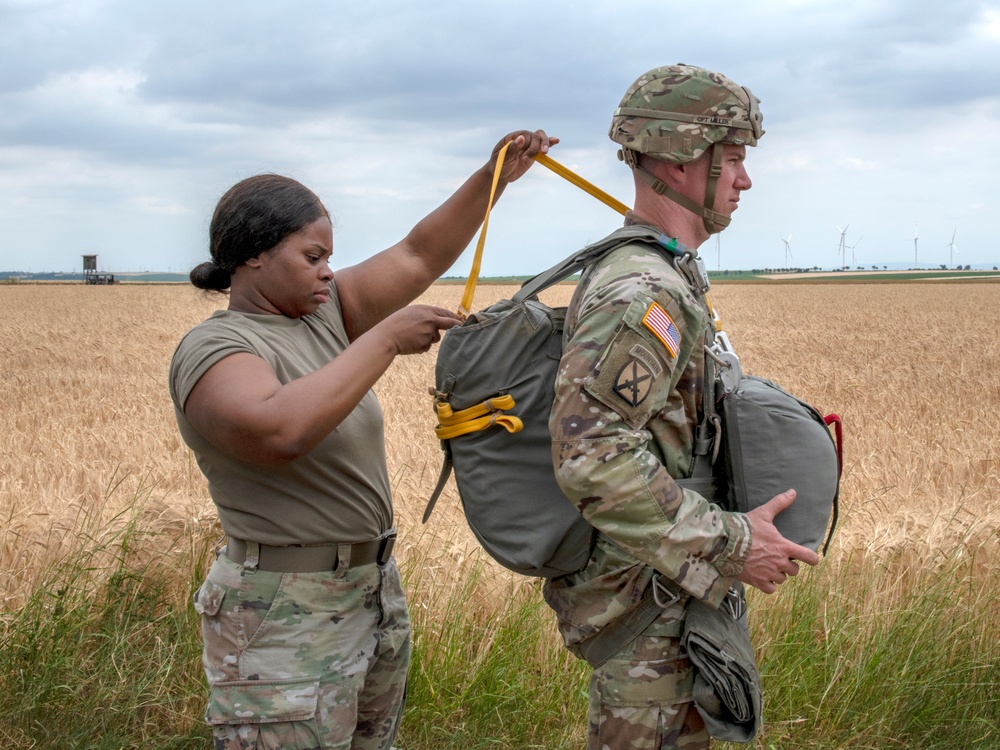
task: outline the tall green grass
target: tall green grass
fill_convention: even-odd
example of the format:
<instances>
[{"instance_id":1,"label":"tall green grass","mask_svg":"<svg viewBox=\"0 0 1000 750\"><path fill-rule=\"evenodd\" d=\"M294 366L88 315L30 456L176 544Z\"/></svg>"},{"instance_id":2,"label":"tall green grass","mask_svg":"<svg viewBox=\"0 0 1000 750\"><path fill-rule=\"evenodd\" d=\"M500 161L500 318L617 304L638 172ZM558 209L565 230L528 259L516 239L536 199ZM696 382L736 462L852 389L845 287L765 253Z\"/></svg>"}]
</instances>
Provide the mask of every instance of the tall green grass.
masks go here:
<instances>
[{"instance_id":1,"label":"tall green grass","mask_svg":"<svg viewBox=\"0 0 1000 750\"><path fill-rule=\"evenodd\" d=\"M457 571L454 587L425 586L420 579L423 567L418 559L405 566L407 590L424 592L410 597L414 653L408 688L408 707L399 741L403 748L543 748L547 750L584 747L587 669L561 647L552 613L542 601L539 581L498 574L479 556Z\"/></svg>"},{"instance_id":2,"label":"tall green grass","mask_svg":"<svg viewBox=\"0 0 1000 750\"><path fill-rule=\"evenodd\" d=\"M62 541L67 551L46 569L38 572L27 600L15 611L3 612L0 621L0 735L6 748L171 748L204 747L206 735L199 719L201 685L196 667L200 658L196 615L187 604L192 576L201 574L206 540L179 539L138 526L146 498L140 498L132 510L107 522L96 514L80 516L72 539Z\"/></svg>"},{"instance_id":3,"label":"tall green grass","mask_svg":"<svg viewBox=\"0 0 1000 750\"><path fill-rule=\"evenodd\" d=\"M754 634L765 692L766 733L759 747L792 748L868 748L981 749L1000 748L1000 580L992 547L979 549L993 557L993 567L983 566L965 545L946 554L921 555L908 548L875 556L856 553L837 564L830 564L781 589L775 601L758 594L751 597Z\"/></svg>"},{"instance_id":4,"label":"tall green grass","mask_svg":"<svg viewBox=\"0 0 1000 750\"><path fill-rule=\"evenodd\" d=\"M776 596L751 595L751 620L765 691L765 730L752 746L759 749L890 748L985 750L1000 747L1000 586L994 552L986 562L965 542L947 554L857 552L840 560L832 559L782 588ZM14 748L205 748L211 736L201 719L206 691L201 670L199 628L189 597L203 576L214 538L208 533L172 536L142 526L150 518L138 510L109 524L85 519L65 548L69 551L37 576L24 604L0 615L0 746ZM447 583L428 581L423 572L433 565L434 550L414 547L402 564L410 596L414 646L408 702L399 744L405 750L446 750L450 748L580 748L584 743L587 669L561 649L550 612L540 602L538 583L505 575L481 558L462 566Z\"/></svg>"}]
</instances>

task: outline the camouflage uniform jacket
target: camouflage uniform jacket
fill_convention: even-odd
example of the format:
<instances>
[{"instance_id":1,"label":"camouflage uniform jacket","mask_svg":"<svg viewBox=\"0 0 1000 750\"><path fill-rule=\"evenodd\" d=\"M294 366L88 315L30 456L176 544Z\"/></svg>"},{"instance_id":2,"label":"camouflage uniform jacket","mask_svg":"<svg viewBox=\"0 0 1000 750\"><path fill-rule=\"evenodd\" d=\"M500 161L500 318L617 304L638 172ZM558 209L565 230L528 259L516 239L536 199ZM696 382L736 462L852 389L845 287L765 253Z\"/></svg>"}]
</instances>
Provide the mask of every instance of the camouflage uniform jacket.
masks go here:
<instances>
[{"instance_id":1,"label":"camouflage uniform jacket","mask_svg":"<svg viewBox=\"0 0 1000 750\"><path fill-rule=\"evenodd\" d=\"M621 247L590 268L575 292L567 312L563 354L558 371L550 423L554 468L561 488L600 533L594 553L584 570L546 582L545 599L557 614L564 639L572 647L636 604L656 571L677 583L689 594L716 607L743 566L750 546L750 527L745 515L725 512L690 490L682 490L673 480L690 476L695 428L699 422L705 362L704 346L710 333L708 312L663 252L640 243Z\"/></svg>"}]
</instances>

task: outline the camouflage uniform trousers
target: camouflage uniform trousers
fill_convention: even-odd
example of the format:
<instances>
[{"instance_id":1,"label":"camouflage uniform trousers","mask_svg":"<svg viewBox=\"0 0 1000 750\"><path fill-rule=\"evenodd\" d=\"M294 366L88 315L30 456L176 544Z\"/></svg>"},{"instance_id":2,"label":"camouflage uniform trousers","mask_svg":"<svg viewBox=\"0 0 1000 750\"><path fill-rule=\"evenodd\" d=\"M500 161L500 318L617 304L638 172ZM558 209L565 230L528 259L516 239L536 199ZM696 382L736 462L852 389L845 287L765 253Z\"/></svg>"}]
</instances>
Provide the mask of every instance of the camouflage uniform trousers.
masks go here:
<instances>
[{"instance_id":1,"label":"camouflage uniform trousers","mask_svg":"<svg viewBox=\"0 0 1000 750\"><path fill-rule=\"evenodd\" d=\"M338 572L284 573L245 569L221 553L195 597L195 609L202 615L203 663L211 691L205 719L213 726L216 750L295 750L323 748L370 750L390 748L402 713L410 652L409 619L399 574L394 560L385 565L370 564Z\"/></svg>"},{"instance_id":2,"label":"camouflage uniform trousers","mask_svg":"<svg viewBox=\"0 0 1000 750\"><path fill-rule=\"evenodd\" d=\"M702 750L709 747L710 738L704 722L692 701L693 673L691 665L676 634L678 630L677 613L668 608L663 615L630 644L593 672L590 683L589 698L587 750Z\"/></svg>"}]
</instances>

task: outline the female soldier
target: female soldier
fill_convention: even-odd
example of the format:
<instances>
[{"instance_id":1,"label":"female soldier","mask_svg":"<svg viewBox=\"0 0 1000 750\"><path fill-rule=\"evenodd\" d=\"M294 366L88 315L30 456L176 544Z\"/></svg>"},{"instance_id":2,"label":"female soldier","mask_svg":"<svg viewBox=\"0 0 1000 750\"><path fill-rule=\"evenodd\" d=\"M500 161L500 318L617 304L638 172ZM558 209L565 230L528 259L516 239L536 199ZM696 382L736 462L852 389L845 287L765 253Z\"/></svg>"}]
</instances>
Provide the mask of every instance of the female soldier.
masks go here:
<instances>
[{"instance_id":1,"label":"female soldier","mask_svg":"<svg viewBox=\"0 0 1000 750\"><path fill-rule=\"evenodd\" d=\"M439 307L409 304L452 264L473 237L487 206L496 154L510 140L497 191L526 172L536 154L559 140L524 130L501 139L490 162L471 176L444 204L419 222L401 242L350 268L331 272L332 228L327 210L312 192L290 178L265 174L240 181L221 198L210 225L211 260L193 269L190 280L198 288L229 291L229 306L187 333L175 351L170 370L170 389L181 434L196 456L229 539L195 598L204 640L203 662L211 691L205 718L214 726L215 748L388 748L395 737L402 709L409 655L409 620L392 549L395 536L380 408L371 388L397 355L427 351L444 330L460 323L456 315Z\"/></svg>"}]
</instances>

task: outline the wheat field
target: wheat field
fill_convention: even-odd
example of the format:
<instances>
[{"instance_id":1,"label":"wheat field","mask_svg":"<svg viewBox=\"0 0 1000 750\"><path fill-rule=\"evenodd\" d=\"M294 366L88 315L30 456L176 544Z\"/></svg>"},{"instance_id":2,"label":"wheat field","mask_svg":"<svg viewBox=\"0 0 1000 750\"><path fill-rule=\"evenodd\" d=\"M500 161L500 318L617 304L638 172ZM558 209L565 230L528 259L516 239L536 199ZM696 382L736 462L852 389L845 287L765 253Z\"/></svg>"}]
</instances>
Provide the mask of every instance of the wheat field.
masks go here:
<instances>
[{"instance_id":1,"label":"wheat field","mask_svg":"<svg viewBox=\"0 0 1000 750\"><path fill-rule=\"evenodd\" d=\"M984 575L997 574L1000 519L1000 426L994 412L1000 401L1000 345L992 333L1000 328L1000 284L727 285L715 287L711 296L748 372L772 379L824 412L840 413L845 425L845 467L841 495L841 520L830 556L862 550L870 554L902 554L915 565L957 553L969 556ZM166 386L167 363L180 336L226 302L183 285L124 285L109 287L62 285L0 285L0 588L6 612L29 592L36 573L72 545L79 528L106 529L139 497L143 508L142 524L177 535L210 533L218 527L202 476L178 435ZM452 484L426 527L419 521L442 462L428 388L433 385L434 353L398 359L376 388L385 413L389 464L400 535L398 551L401 560L418 548L429 564L425 580L445 585L465 560L480 553L464 522ZM435 284L421 300L455 309L461 296L461 286ZM514 286L479 285L474 306L478 309L513 293ZM549 303L566 303L573 287L559 286L544 293Z\"/></svg>"}]
</instances>

